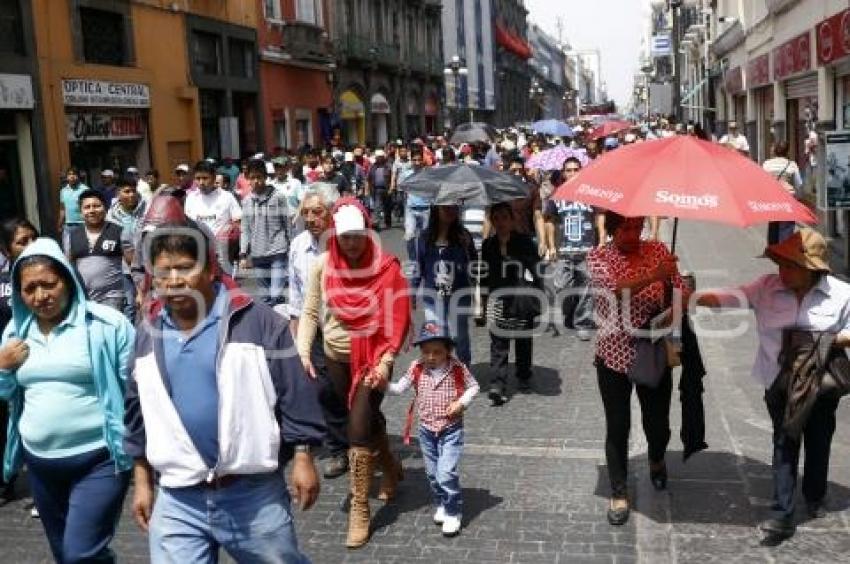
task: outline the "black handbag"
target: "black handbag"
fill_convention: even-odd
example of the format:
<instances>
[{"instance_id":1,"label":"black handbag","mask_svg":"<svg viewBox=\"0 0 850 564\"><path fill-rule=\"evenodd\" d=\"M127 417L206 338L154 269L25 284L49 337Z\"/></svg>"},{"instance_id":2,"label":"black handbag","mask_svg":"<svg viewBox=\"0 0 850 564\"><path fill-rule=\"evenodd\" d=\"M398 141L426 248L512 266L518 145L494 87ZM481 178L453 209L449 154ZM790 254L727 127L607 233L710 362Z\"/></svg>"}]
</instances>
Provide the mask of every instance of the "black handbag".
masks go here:
<instances>
[{"instance_id":1,"label":"black handbag","mask_svg":"<svg viewBox=\"0 0 850 564\"><path fill-rule=\"evenodd\" d=\"M538 317L542 314L542 303L539 294L539 289L534 283L526 280L526 274L530 274L527 268L523 267L523 272L515 285L516 293L505 296L505 308L504 310L506 317L513 319L528 320L532 320Z\"/></svg>"}]
</instances>

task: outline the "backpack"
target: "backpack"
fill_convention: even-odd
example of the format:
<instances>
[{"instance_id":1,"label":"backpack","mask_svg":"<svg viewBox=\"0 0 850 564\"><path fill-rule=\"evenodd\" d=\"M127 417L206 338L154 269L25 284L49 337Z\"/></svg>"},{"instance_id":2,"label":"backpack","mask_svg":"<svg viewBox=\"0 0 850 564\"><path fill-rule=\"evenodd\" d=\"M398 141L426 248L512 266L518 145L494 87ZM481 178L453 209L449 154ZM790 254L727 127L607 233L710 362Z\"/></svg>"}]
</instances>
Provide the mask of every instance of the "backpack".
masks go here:
<instances>
[{"instance_id":1,"label":"backpack","mask_svg":"<svg viewBox=\"0 0 850 564\"><path fill-rule=\"evenodd\" d=\"M418 385L424 370L423 365L417 361L412 370L412 384L415 394L408 407L405 425L403 432L403 438L404 444L409 445L411 437L411 431L413 423L415 406L418 396ZM465 386L463 366L458 361L454 360L450 369L451 370L456 390L456 399L459 399L463 394L465 390Z\"/></svg>"}]
</instances>

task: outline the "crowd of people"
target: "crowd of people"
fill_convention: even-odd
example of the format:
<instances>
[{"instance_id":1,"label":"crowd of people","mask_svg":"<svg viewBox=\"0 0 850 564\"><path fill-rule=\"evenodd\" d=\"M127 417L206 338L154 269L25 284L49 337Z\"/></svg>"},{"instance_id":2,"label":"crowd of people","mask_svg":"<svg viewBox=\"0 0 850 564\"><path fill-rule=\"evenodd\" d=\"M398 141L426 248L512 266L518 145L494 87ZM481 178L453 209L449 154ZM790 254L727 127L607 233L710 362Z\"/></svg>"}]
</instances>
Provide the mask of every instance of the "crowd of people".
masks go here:
<instances>
[{"instance_id":1,"label":"crowd of people","mask_svg":"<svg viewBox=\"0 0 850 564\"><path fill-rule=\"evenodd\" d=\"M11 219L0 226L4 266L0 322L5 327L0 355L0 393L3 397L4 495L9 495L23 465L52 553L58 562L112 561L110 545L132 477L132 511L137 524L148 533L153 562L213 562L220 547L239 562L305 562L293 526L292 504L308 510L320 494L314 455L323 447L325 479L350 474L350 504L346 545L355 549L370 542L370 479L380 469L379 500L393 500L405 473L393 451L381 407L385 394L414 393L403 438L409 441L414 417L437 522L445 536L456 536L463 526L459 469L464 439L463 413L480 391L472 372L472 323L487 327L490 345L487 397L495 408L508 401L510 347L514 341L516 389L522 394L534 390L533 334L538 327L594 343L598 384L606 421L605 452L612 493L606 519L615 527L629 520L627 477L630 399L634 388L640 401L652 486L666 489L673 359L658 371L641 364L641 343L629 328L643 328L678 299L688 301L692 290L679 275L676 258L658 238L661 218L624 218L613 212L551 198L557 187L575 177L587 164L622 146L678 134L705 135L697 129L658 122L597 139L579 125L575 139L558 139L512 127L487 142L452 144L445 136L399 141L377 148L326 149L177 165L165 184L153 170L142 176L133 166L119 176L105 169L97 186L86 186L77 168L68 167L59 195L58 239L44 237L25 219ZM774 423L776 515L761 526L768 534L793 535L794 492L800 443L806 441L804 491L811 515L822 514L837 398L826 397L808 406L809 418L793 432L786 427L787 380L779 378L785 328L837 333L836 347L850 343L840 332L850 328L850 286L831 276L822 236L787 224L772 226L768 254L780 270L740 289L701 294L697 303L707 307L751 307L757 315L760 345L753 375L768 389L768 408ZM490 167L518 177L527 196L487 207L439 205L405 190L405 181L423 168L455 165ZM780 142L764 168L794 189L800 176ZM540 152L560 146L568 152L554 171L528 166ZM405 257L386 252L377 233L402 227ZM411 337L420 353L409 367L395 366ZM732 128L722 143L742 152L748 151ZM414 311L421 310L425 323L414 331ZM289 486L281 469L291 466Z\"/></svg>"}]
</instances>

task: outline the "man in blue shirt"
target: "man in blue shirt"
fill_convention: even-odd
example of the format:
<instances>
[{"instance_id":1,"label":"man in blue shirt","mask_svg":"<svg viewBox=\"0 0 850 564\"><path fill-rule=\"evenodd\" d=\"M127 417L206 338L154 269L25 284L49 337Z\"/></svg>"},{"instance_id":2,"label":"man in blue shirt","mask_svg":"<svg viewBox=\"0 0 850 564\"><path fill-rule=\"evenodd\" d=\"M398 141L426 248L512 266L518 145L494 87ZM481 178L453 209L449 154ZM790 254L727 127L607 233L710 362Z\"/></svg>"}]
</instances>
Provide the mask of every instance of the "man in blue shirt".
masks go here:
<instances>
[{"instance_id":1,"label":"man in blue shirt","mask_svg":"<svg viewBox=\"0 0 850 564\"><path fill-rule=\"evenodd\" d=\"M412 194L408 194L405 202L404 233L409 261L416 261L416 241L428 225L430 208L430 201L426 198ZM422 149L415 149L411 154L411 167L406 169L400 169L397 175L397 184L403 181L422 169L424 163Z\"/></svg>"},{"instance_id":2,"label":"man in blue shirt","mask_svg":"<svg viewBox=\"0 0 850 564\"><path fill-rule=\"evenodd\" d=\"M220 546L238 562L272 561L299 564L306 560L298 547L286 483L279 466L292 457L292 484L299 507L309 509L317 499L320 485L310 449L321 444L324 430L316 382L306 376L294 348L287 321L216 274L215 255L210 241L196 225L185 228L160 227L150 235L149 253L157 296L147 323L141 323L135 349L136 357L125 403L125 449L134 458L135 485L133 510L137 523L149 533L152 562L215 562ZM159 495L153 512L154 472L158 474Z\"/></svg>"},{"instance_id":3,"label":"man in blue shirt","mask_svg":"<svg viewBox=\"0 0 850 564\"><path fill-rule=\"evenodd\" d=\"M80 208L79 197L82 193L90 188L80 181L79 171L76 167L72 166L66 170L66 184L60 189L59 204L59 212L57 226L57 231L63 234L63 248L67 248L67 237L70 228L84 225Z\"/></svg>"}]
</instances>

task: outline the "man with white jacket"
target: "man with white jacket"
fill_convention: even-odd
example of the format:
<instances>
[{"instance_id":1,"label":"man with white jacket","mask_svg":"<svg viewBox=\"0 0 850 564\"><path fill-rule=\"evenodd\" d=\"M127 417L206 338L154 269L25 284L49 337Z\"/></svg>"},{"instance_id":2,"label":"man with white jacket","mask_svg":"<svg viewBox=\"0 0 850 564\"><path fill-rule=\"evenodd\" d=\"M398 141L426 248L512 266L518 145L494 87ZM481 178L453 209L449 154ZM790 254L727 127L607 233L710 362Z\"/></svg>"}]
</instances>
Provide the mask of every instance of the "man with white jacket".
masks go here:
<instances>
[{"instance_id":1,"label":"man with white jacket","mask_svg":"<svg viewBox=\"0 0 850 564\"><path fill-rule=\"evenodd\" d=\"M216 274L215 252L201 230L194 226L186 228L157 227L149 239L153 283L159 298L140 325L135 346L135 360L125 402L125 449L134 459L135 488L132 511L139 526L148 532L152 562L216 562L221 547L239 562L271 561L298 564L307 561L298 549L289 496L281 466L293 456L291 479L297 502L303 510L314 505L320 486L311 450L321 444L324 430L316 382L305 376L285 320ZM154 506L154 473L158 474L158 495Z\"/></svg>"}]
</instances>

